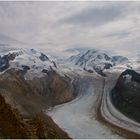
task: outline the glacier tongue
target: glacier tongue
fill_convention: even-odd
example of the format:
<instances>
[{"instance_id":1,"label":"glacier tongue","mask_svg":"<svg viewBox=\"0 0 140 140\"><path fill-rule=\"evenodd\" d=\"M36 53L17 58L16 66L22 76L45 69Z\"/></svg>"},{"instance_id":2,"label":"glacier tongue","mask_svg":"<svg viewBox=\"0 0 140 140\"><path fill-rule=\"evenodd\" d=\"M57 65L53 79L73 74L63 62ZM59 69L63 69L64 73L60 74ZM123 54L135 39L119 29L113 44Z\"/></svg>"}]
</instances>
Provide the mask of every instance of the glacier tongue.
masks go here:
<instances>
[{"instance_id":1,"label":"glacier tongue","mask_svg":"<svg viewBox=\"0 0 140 140\"><path fill-rule=\"evenodd\" d=\"M74 100L68 103L66 103L63 105L59 105L55 107L51 110L47 111L46 113L50 115L57 124L70 135L70 137L75 139L77 138L84 139L103 138L122 138L116 134L112 133L112 131L107 127L102 124L98 121L96 120L95 115L96 112L95 111L97 104L98 97L102 94L103 82L101 77L97 77L99 76L93 74L92 76L90 75L85 74L84 76L83 74L79 76L82 77L77 86L79 87L80 96Z\"/></svg>"}]
</instances>

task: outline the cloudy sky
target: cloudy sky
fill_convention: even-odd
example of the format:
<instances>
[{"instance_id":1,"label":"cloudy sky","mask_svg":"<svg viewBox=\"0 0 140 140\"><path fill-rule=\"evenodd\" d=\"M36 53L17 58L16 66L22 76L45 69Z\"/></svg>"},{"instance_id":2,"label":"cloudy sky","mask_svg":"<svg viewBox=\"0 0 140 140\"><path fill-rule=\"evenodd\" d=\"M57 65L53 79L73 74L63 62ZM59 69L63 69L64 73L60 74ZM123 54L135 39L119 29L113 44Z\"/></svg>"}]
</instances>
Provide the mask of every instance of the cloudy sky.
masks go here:
<instances>
[{"instance_id":1,"label":"cloudy sky","mask_svg":"<svg viewBox=\"0 0 140 140\"><path fill-rule=\"evenodd\" d=\"M51 2L44 2L0 2L0 38L12 38L28 44L37 48L45 48L51 51L60 52L67 49L76 48L97 48L107 50L112 50L121 54L130 54L133 52L138 52L140 47L140 2L91 2Z\"/></svg>"}]
</instances>

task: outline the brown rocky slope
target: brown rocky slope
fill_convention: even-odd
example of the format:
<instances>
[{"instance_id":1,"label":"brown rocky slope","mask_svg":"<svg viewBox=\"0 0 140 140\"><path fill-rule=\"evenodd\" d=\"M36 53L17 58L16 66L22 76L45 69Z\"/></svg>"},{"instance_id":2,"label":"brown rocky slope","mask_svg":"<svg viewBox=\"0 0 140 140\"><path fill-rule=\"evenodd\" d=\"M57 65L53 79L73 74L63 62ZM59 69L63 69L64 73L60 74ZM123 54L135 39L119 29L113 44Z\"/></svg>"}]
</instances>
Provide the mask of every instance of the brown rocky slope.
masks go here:
<instances>
[{"instance_id":1,"label":"brown rocky slope","mask_svg":"<svg viewBox=\"0 0 140 140\"><path fill-rule=\"evenodd\" d=\"M62 77L53 70L49 71L44 77L40 78L35 78L32 80L28 81L24 79L24 72L20 70L10 69L0 76L0 113L1 111L0 120L0 137L3 138L69 138L69 136L58 127L52 120L49 116L44 115L42 110L46 109L49 107L66 102L70 101L70 100L74 99L75 96L73 90L73 86L70 81L70 79L66 77Z\"/></svg>"}]
</instances>

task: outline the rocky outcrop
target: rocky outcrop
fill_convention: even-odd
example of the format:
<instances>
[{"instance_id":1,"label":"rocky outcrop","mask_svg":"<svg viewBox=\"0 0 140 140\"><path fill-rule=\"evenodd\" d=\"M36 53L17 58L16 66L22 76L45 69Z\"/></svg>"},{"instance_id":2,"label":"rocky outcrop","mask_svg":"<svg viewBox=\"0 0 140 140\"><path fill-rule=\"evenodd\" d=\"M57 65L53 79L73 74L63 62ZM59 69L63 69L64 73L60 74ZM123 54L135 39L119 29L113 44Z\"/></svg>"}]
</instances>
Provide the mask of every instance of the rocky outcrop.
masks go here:
<instances>
[{"instance_id":1,"label":"rocky outcrop","mask_svg":"<svg viewBox=\"0 0 140 140\"><path fill-rule=\"evenodd\" d=\"M8 68L9 66L9 62L7 58L8 57L1 57L0 55L0 72L1 72Z\"/></svg>"},{"instance_id":2,"label":"rocky outcrop","mask_svg":"<svg viewBox=\"0 0 140 140\"><path fill-rule=\"evenodd\" d=\"M126 115L135 120L139 122L140 122L140 74L134 71L135 70L131 70L127 69L129 70L125 70L120 76L117 82L115 87L114 88L111 93L110 92L112 102L116 108Z\"/></svg>"},{"instance_id":3,"label":"rocky outcrop","mask_svg":"<svg viewBox=\"0 0 140 140\"><path fill-rule=\"evenodd\" d=\"M41 53L40 57L39 55L40 60L44 61L48 61L49 59L45 54Z\"/></svg>"},{"instance_id":4,"label":"rocky outcrop","mask_svg":"<svg viewBox=\"0 0 140 140\"><path fill-rule=\"evenodd\" d=\"M1 72L8 68L9 66L9 62L15 59L16 55L17 56L21 54L14 52L15 53L10 53L3 56L1 57L0 55L0 72Z\"/></svg>"}]
</instances>

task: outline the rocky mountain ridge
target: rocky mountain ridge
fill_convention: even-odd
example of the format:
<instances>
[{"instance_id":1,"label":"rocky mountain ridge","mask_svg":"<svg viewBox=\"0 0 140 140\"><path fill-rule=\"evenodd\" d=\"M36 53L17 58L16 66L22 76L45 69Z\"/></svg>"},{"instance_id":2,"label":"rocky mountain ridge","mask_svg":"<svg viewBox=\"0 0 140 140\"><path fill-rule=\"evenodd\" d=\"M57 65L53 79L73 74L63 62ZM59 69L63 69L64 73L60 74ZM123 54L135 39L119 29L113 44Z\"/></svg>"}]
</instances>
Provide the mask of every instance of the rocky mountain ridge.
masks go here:
<instances>
[{"instance_id":1,"label":"rocky mountain ridge","mask_svg":"<svg viewBox=\"0 0 140 140\"><path fill-rule=\"evenodd\" d=\"M140 122L140 89L140 74L133 70L129 69L128 69L123 72L122 73L119 78L114 88L113 87L111 94L110 92L112 102L116 108L126 115L135 120L139 122Z\"/></svg>"},{"instance_id":2,"label":"rocky mountain ridge","mask_svg":"<svg viewBox=\"0 0 140 140\"><path fill-rule=\"evenodd\" d=\"M128 58L121 56L110 56L104 52L99 50L89 50L84 52L77 54L79 55L72 56L69 58L69 62L71 62L75 65L80 66L78 67L84 68L82 69L91 73L95 72L103 76L104 76L106 75L102 72L106 69L109 69L116 65L121 64L127 63L128 62Z\"/></svg>"}]
</instances>

